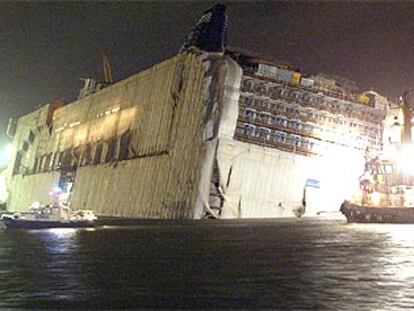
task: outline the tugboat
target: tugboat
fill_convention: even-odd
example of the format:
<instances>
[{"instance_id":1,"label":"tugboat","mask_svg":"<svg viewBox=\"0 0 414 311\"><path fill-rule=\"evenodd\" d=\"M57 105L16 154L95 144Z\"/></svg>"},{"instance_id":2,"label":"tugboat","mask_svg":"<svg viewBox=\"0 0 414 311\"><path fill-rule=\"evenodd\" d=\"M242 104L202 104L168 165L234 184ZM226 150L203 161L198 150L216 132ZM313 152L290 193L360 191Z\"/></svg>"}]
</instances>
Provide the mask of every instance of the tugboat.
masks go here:
<instances>
[{"instance_id":1,"label":"tugboat","mask_svg":"<svg viewBox=\"0 0 414 311\"><path fill-rule=\"evenodd\" d=\"M361 191L359 195L350 200L345 200L342 204L340 210L346 217L349 223L409 223L414 224L414 179L397 168L396 164L388 160L373 159L367 164L366 171L360 181Z\"/></svg>"},{"instance_id":2,"label":"tugboat","mask_svg":"<svg viewBox=\"0 0 414 311\"><path fill-rule=\"evenodd\" d=\"M412 144L411 135L412 126L411 122L414 106L408 104L408 92L406 92L402 107L404 120L404 124L402 128L401 141L399 145L394 146L394 157L369 157L367 152L364 174L360 177L360 192L342 203L340 210L345 216L348 223L383 223L406 224L414 224L414 169L414 145Z\"/></svg>"},{"instance_id":3,"label":"tugboat","mask_svg":"<svg viewBox=\"0 0 414 311\"><path fill-rule=\"evenodd\" d=\"M70 207L63 204L57 204L41 206L38 202L31 205L29 212L25 212L10 214L2 214L1 219L7 228L20 229L36 229L59 228L81 228L94 227L97 218L92 211L87 210L71 211Z\"/></svg>"}]
</instances>

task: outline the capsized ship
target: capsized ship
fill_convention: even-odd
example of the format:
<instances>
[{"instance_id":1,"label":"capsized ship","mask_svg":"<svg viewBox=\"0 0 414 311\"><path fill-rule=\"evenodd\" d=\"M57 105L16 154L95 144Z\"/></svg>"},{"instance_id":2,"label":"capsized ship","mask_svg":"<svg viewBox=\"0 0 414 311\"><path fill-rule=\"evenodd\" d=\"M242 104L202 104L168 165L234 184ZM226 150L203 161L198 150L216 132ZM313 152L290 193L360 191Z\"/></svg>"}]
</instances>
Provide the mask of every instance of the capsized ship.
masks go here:
<instances>
[{"instance_id":1,"label":"capsized ship","mask_svg":"<svg viewBox=\"0 0 414 311\"><path fill-rule=\"evenodd\" d=\"M413 164L414 146L411 139L412 133L411 117L412 105L407 92L401 104L401 114L403 121L401 126L398 121L398 115L391 115L393 126L400 129L400 141L394 141L390 135L388 138L389 145L384 147L383 153L375 157L370 156L367 151L365 169L360 178L360 191L341 204L340 211L346 216L348 223L409 223L414 224L414 173Z\"/></svg>"},{"instance_id":2,"label":"capsized ship","mask_svg":"<svg viewBox=\"0 0 414 311\"><path fill-rule=\"evenodd\" d=\"M58 184L70 197L73 210L92 209L98 216L173 219L193 219L212 218L223 219L315 216L322 212L337 212L342 200L359 187L358 178L364 168L366 147L373 152L382 149L383 121L388 112L389 100L372 90L363 91L352 81L327 74L306 73L289 64L259 53L226 46L226 18L224 5L217 5L206 11L195 25L179 54L159 64L116 83L107 77L103 84L92 78L86 80L77 100L67 104L56 102L45 105L9 124L8 135L13 138L13 153L5 174L9 193L7 210L24 212L33 200L49 205L48 189Z\"/></svg>"}]
</instances>

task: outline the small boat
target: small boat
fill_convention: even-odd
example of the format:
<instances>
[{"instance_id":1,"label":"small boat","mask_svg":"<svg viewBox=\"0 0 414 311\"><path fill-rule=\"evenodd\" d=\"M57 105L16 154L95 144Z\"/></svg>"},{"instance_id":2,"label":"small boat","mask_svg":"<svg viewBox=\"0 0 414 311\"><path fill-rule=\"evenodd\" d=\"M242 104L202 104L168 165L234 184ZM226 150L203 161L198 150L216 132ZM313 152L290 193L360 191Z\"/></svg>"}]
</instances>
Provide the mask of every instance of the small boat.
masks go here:
<instances>
[{"instance_id":1,"label":"small boat","mask_svg":"<svg viewBox=\"0 0 414 311\"><path fill-rule=\"evenodd\" d=\"M92 211L84 210L72 211L69 206L58 204L41 206L41 204L32 204L29 212L24 212L9 214L2 214L1 219L7 228L36 229L59 228L86 228L95 226L95 221L97 218Z\"/></svg>"}]
</instances>

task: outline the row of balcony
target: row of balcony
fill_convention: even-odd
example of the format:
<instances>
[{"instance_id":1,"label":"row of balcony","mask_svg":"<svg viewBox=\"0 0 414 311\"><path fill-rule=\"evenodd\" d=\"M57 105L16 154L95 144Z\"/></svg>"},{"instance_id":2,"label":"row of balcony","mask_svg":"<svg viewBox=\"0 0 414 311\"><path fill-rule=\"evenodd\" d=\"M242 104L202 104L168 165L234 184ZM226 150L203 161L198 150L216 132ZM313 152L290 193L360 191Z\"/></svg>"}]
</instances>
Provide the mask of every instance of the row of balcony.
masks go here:
<instances>
[{"instance_id":1,"label":"row of balcony","mask_svg":"<svg viewBox=\"0 0 414 311\"><path fill-rule=\"evenodd\" d=\"M342 87L329 85L322 83L317 79L300 77L300 83L298 79L292 79L293 71L291 71L290 79L286 79L286 73L282 75L278 75L274 73L281 71L280 68L259 64L258 68L246 67L248 66L243 67L243 71L244 75L255 77L277 83L286 85L290 85L298 87L315 93L322 93L327 96L357 104L362 104L359 100L360 94L349 91L345 91ZM286 72L287 70L281 70ZM262 68L267 67L269 68Z\"/></svg>"},{"instance_id":2,"label":"row of balcony","mask_svg":"<svg viewBox=\"0 0 414 311\"><path fill-rule=\"evenodd\" d=\"M360 150L364 150L369 146L371 150L378 150L381 146L369 139L365 139L361 136L353 137L333 132L318 133L317 131L310 131L310 124L301 124L295 120L280 120L287 123L277 123L272 125L264 124L259 121L251 122L248 120L239 117L236 132L236 138L241 135L253 139L253 142L257 143L257 139L262 140L276 140L278 142L294 142L294 145L303 147L312 152L321 152L325 149L319 146L325 146L333 144L352 148Z\"/></svg>"},{"instance_id":3,"label":"row of balcony","mask_svg":"<svg viewBox=\"0 0 414 311\"><path fill-rule=\"evenodd\" d=\"M246 122L253 123L259 123L265 126L270 126L274 125L285 128L290 128L302 131L308 136L328 137L333 135L333 137L344 136L349 137L353 139L357 139L362 136L371 144L380 144L380 135L379 130L374 130L365 128L359 129L361 128L338 127L340 126L335 127L321 124L318 119L306 118L306 122L302 118L296 119L290 119L284 115L275 115L269 112L257 111L254 109L239 106L239 118Z\"/></svg>"},{"instance_id":4,"label":"row of balcony","mask_svg":"<svg viewBox=\"0 0 414 311\"><path fill-rule=\"evenodd\" d=\"M329 97L322 93L315 93L293 86L282 85L248 77L243 78L241 88L242 92L246 92L265 97L276 99L281 99L285 102L315 108L319 110L325 110L335 114L342 114L347 117L356 118L364 121L376 123L377 124L381 122L385 115L385 112L367 106L333 98Z\"/></svg>"},{"instance_id":5,"label":"row of balcony","mask_svg":"<svg viewBox=\"0 0 414 311\"><path fill-rule=\"evenodd\" d=\"M250 108L258 112L264 113L269 112L277 115L282 114L286 115L292 118L299 118L306 122L312 122L331 127L341 127L345 131L349 130L368 135L374 138L378 136L380 131L380 125L366 122L359 122L339 115L335 115L308 107L306 108L296 104L291 104L278 100L274 100L241 94L239 101L242 107L243 106Z\"/></svg>"},{"instance_id":6,"label":"row of balcony","mask_svg":"<svg viewBox=\"0 0 414 311\"><path fill-rule=\"evenodd\" d=\"M314 140L300 136L279 131L273 131L267 128L261 127L257 128L253 125L249 124L238 123L235 134L235 139L249 143L253 143L258 145L275 148L287 151L293 152L310 156L311 155L319 155L322 151L319 144Z\"/></svg>"}]
</instances>

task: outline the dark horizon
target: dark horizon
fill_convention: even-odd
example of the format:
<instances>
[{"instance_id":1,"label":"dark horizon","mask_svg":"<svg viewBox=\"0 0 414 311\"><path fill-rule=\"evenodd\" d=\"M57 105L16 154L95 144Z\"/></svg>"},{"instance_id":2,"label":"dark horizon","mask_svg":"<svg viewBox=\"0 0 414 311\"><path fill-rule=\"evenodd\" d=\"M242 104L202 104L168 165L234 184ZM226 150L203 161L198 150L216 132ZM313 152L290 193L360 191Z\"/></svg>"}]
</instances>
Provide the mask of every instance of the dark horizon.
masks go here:
<instances>
[{"instance_id":1,"label":"dark horizon","mask_svg":"<svg viewBox=\"0 0 414 311\"><path fill-rule=\"evenodd\" d=\"M176 54L192 27L204 11L216 2L105 2L101 3L83 2L38 2L0 3L0 34L3 43L0 48L0 62L2 70L0 77L0 99L1 103L0 126L0 148L7 140L4 134L9 117L15 118L31 111L36 107L57 99L70 102L75 99L82 84L79 77L103 78L101 57L104 52L109 56L115 81L121 80ZM413 51L414 33L410 17L414 15L414 3L344 2L223 2L227 4L228 23L228 45L266 54L287 62L307 73L323 72L340 76L356 81L363 89L373 89L393 100L406 90L414 88L414 55Z\"/></svg>"}]
</instances>

